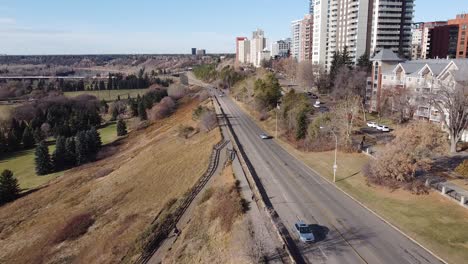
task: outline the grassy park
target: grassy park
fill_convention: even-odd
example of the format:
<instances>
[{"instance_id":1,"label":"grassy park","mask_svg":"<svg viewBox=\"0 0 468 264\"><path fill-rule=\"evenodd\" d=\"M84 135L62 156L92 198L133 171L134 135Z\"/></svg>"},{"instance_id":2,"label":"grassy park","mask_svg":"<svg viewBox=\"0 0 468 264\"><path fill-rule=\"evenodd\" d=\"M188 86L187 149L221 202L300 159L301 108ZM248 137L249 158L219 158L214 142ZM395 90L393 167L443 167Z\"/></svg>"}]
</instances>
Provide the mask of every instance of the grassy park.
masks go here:
<instances>
[{"instance_id":1,"label":"grassy park","mask_svg":"<svg viewBox=\"0 0 468 264\"><path fill-rule=\"evenodd\" d=\"M5 157L0 157L0 171L7 169L13 171L15 176L18 180L21 188L24 190L28 190L33 189L44 184L57 177L61 176L65 172L59 172L41 176L37 176L35 172L34 154L35 150L31 149L29 150L19 151ZM112 123L98 130L99 131L103 144L107 144L113 142L117 138L116 129L116 123ZM49 153L52 154L55 149L55 146L52 141L49 147Z\"/></svg>"},{"instance_id":2,"label":"grassy park","mask_svg":"<svg viewBox=\"0 0 468 264\"><path fill-rule=\"evenodd\" d=\"M138 95L142 96L147 90L148 89L130 89L128 90L119 90L91 91L86 91L68 92L64 92L65 96L70 97L75 97L84 94L88 94L96 96L98 99L102 100L111 101L115 101L119 95L123 100L129 96L133 98L137 97Z\"/></svg>"}]
</instances>

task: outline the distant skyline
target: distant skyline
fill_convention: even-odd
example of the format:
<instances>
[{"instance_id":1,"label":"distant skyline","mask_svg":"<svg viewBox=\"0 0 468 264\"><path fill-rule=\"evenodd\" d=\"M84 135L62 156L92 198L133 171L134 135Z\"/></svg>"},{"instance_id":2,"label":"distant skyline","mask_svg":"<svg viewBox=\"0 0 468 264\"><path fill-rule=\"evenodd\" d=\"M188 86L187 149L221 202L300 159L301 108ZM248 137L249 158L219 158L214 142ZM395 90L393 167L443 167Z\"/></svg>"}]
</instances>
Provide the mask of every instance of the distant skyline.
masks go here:
<instances>
[{"instance_id":1,"label":"distant skyline","mask_svg":"<svg viewBox=\"0 0 468 264\"><path fill-rule=\"evenodd\" d=\"M55 0L0 0L0 54L20 55L40 54L105 54L128 53L190 53L191 48L206 49L208 53L235 53L235 37L242 36L251 37L251 32L258 28L263 29L270 42L290 36L290 21L302 18L308 11L309 0L247 0L227 1L205 0L191 1L174 0L170 1L154 0L100 0L96 1L86 0L73 1ZM468 12L468 0L416 0L415 22L453 19L459 13Z\"/></svg>"}]
</instances>

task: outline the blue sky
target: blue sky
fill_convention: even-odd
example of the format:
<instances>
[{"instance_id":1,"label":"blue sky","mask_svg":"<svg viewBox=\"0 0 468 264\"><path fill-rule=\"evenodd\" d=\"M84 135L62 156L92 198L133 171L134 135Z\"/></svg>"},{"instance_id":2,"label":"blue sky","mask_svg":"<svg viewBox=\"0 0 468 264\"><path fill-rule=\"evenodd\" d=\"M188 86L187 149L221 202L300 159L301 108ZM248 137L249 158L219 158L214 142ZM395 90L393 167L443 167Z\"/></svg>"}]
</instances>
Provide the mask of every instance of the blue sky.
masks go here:
<instances>
[{"instance_id":1,"label":"blue sky","mask_svg":"<svg viewBox=\"0 0 468 264\"><path fill-rule=\"evenodd\" d=\"M234 37L239 36L250 36L252 31L258 28L264 29L269 39L274 40L288 37L290 33L290 21L301 18L308 10L308 0L140 0L0 0L0 54L87 54L110 53L188 53L191 47L205 48L210 52L234 52ZM468 0L416 0L415 21L445 20L454 17L457 13L468 12Z\"/></svg>"}]
</instances>

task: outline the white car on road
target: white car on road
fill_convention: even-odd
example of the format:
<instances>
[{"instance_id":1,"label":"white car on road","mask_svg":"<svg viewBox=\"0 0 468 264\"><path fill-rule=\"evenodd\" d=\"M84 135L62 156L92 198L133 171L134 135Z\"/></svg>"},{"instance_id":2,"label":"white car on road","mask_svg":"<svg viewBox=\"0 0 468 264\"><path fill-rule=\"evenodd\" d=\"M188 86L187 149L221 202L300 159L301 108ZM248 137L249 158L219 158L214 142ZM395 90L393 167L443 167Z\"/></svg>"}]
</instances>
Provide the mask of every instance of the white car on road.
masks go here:
<instances>
[{"instance_id":1,"label":"white car on road","mask_svg":"<svg viewBox=\"0 0 468 264\"><path fill-rule=\"evenodd\" d=\"M268 135L264 133L262 133L261 135L260 133L260 138L263 139L268 139L272 138Z\"/></svg>"},{"instance_id":2,"label":"white car on road","mask_svg":"<svg viewBox=\"0 0 468 264\"><path fill-rule=\"evenodd\" d=\"M390 132L390 128L384 125L378 125L377 124L376 129L383 132Z\"/></svg>"},{"instance_id":3,"label":"white car on road","mask_svg":"<svg viewBox=\"0 0 468 264\"><path fill-rule=\"evenodd\" d=\"M311 228L310 225L306 225L303 221L299 221L295 223L295 229L299 236L299 239L303 242L313 242L315 241L315 237L314 236Z\"/></svg>"},{"instance_id":4,"label":"white car on road","mask_svg":"<svg viewBox=\"0 0 468 264\"><path fill-rule=\"evenodd\" d=\"M375 128L379 125L375 122L369 122L368 121L367 126L371 128Z\"/></svg>"}]
</instances>

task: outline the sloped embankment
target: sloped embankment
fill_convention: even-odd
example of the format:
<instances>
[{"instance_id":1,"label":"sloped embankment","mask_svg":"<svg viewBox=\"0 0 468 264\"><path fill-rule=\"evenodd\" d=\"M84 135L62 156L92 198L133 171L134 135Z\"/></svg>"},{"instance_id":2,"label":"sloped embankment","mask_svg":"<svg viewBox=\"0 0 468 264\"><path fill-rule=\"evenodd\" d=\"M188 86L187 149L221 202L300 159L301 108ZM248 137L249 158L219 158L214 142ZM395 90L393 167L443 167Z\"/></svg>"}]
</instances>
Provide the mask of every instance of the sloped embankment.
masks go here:
<instances>
[{"instance_id":1,"label":"sloped embankment","mask_svg":"<svg viewBox=\"0 0 468 264\"><path fill-rule=\"evenodd\" d=\"M46 187L12 203L0 208L0 263L57 263L61 262L92 263L113 263L120 262L163 207L170 201L183 196L197 181L206 169L212 148L220 139L219 130L214 130L208 133L198 133L188 139L177 136L179 124L196 126L192 118L192 112L199 102L192 101L180 106L174 115L143 130L132 133L128 137L104 149L108 157L97 162L73 169Z\"/></svg>"}]
</instances>

